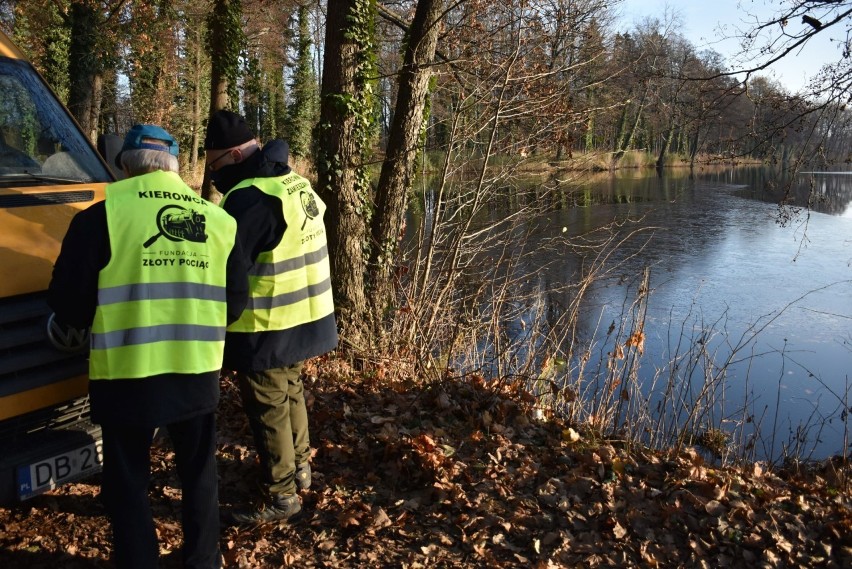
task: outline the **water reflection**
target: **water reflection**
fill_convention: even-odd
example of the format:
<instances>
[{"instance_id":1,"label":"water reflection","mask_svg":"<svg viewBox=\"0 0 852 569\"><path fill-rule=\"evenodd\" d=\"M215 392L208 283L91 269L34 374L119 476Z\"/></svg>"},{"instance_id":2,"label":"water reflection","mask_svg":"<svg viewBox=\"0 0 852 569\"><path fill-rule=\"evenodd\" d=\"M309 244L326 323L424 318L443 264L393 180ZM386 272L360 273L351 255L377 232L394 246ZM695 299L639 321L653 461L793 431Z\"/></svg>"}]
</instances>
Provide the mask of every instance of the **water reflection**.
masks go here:
<instances>
[{"instance_id":1,"label":"water reflection","mask_svg":"<svg viewBox=\"0 0 852 569\"><path fill-rule=\"evenodd\" d=\"M757 167L745 167L741 168L730 168L719 174L703 174L700 179L730 184L744 184L743 188L737 191L738 195L772 204L784 204L790 207L808 209L815 212L833 215L852 215L850 208L852 201L852 181L849 177L852 173L847 168L828 171L804 171L792 174L779 168Z\"/></svg>"},{"instance_id":2,"label":"water reflection","mask_svg":"<svg viewBox=\"0 0 852 569\"><path fill-rule=\"evenodd\" d=\"M804 437L820 457L841 451L845 432L844 397L850 392L848 371L852 366L852 214L852 177L845 173L805 173L792 178L774 178L773 170L757 168L707 168L694 174L678 173L662 178L611 175L579 185L581 193L599 196L585 201L591 205L566 209L552 216L554 224L582 234L617 218L641 220L620 230L654 228L625 242L610 260L619 265L618 275L595 283L588 294L583 323L586 335L607 342L600 326L619 319L625 304L636 294L636 279L646 265L652 268L652 293L648 307L645 360L639 374L648 385L677 357L684 338L694 340L711 330L720 364L755 330L762 330L754 342L748 342L742 365L730 365L727 398L751 401L751 414L768 416L762 428L777 431L777 440L765 442L758 456L776 456L790 437ZM826 422L820 432L797 433L798 426L809 421ZM778 208L778 200L786 196L786 207ZM572 278L566 272L553 278ZM545 224L541 237L549 235Z\"/></svg>"},{"instance_id":3,"label":"water reflection","mask_svg":"<svg viewBox=\"0 0 852 569\"><path fill-rule=\"evenodd\" d=\"M529 181L530 188L513 188L481 211L480 227L506 220L528 203L549 206L548 213L509 228L509 237L494 245L493 259L507 258L515 236L526 245L525 254L511 270L538 277L523 282L542 299L540 304L531 303L526 313L501 323L510 337L522 336L539 313L553 325L567 312L572 300L565 284L577 283L583 270L597 260L595 251L552 246L562 237L577 239L619 222L611 237L619 243L606 260L611 272L591 284L585 293L577 343L598 340L587 369L605 369L607 354L616 351L607 332L611 323L619 322L635 295L644 269L650 266L652 292L646 309L644 354L638 376L647 387L671 370L670 366L691 344L700 345L716 358L714 365L726 365L725 408L717 409L716 425L730 419L735 410L747 407L738 417L764 433L756 457L778 457L783 447L796 438L818 458L841 452L847 427L844 408L852 398L848 371L852 366L852 176L845 172L811 172L788 176L769 168L716 166L697 169L672 169L659 178L653 170L577 175L563 173L544 181ZM409 223L410 232L425 218L431 227L435 196L425 192ZM799 426L816 424L821 428L801 431Z\"/></svg>"},{"instance_id":4,"label":"water reflection","mask_svg":"<svg viewBox=\"0 0 852 569\"><path fill-rule=\"evenodd\" d=\"M742 197L776 205L783 204L789 207L832 215L852 215L852 169L846 167L829 171L804 171L793 174L781 169L762 166L704 166L691 171L687 168L668 169L661 178L647 170L628 170L587 174L565 174L554 176L553 181L559 185L552 198L554 206L561 204L568 207L584 207L606 204L671 201L684 198L683 190L693 183L707 183L724 186Z\"/></svg>"}]
</instances>

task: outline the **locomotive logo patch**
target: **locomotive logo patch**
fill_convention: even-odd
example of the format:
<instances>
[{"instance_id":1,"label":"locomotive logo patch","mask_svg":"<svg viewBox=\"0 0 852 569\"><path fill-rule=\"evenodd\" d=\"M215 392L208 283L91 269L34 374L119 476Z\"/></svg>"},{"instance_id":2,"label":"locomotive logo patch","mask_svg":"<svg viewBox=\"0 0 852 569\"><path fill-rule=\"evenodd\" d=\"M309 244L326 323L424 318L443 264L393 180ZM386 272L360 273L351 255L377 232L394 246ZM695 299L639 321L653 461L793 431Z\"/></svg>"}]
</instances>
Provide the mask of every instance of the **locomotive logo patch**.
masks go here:
<instances>
[{"instance_id":1,"label":"locomotive logo patch","mask_svg":"<svg viewBox=\"0 0 852 569\"><path fill-rule=\"evenodd\" d=\"M189 241L203 244L207 240L205 216L192 209L188 209L178 205L171 204L163 207L158 211L156 222L158 232L147 240L142 246L147 249L159 238L163 236L172 241Z\"/></svg>"}]
</instances>

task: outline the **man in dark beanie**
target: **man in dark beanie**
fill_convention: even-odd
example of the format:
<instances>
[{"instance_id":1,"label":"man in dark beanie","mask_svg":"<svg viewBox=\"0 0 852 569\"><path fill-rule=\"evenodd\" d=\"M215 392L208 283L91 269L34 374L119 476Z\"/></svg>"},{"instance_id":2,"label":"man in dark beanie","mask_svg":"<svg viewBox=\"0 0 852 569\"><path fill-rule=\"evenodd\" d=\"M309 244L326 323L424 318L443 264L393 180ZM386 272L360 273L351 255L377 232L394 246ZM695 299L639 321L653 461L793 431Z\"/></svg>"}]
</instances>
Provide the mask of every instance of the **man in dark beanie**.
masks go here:
<instances>
[{"instance_id":1,"label":"man in dark beanie","mask_svg":"<svg viewBox=\"0 0 852 569\"><path fill-rule=\"evenodd\" d=\"M306 179L291 171L288 162L288 144L282 140L272 140L261 148L254 134L239 114L222 110L211 115L205 140L206 164L212 182L223 195L221 206L237 220L237 231L249 264L250 302L238 321L228 327L223 368L234 370L264 472L266 494L257 505L230 511L229 521L236 524L288 520L302 510L296 489L307 489L311 482L309 429L301 373L303 360L334 350L338 342L323 214L325 206Z\"/></svg>"}]
</instances>

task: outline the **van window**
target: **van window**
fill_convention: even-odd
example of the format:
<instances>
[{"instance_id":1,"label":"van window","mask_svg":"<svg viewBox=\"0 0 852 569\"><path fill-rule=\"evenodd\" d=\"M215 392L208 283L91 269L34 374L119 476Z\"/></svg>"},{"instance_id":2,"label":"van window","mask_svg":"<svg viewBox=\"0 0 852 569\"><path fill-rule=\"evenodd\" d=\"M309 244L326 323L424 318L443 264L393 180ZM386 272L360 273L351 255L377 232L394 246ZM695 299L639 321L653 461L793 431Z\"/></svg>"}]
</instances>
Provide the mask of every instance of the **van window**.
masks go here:
<instances>
[{"instance_id":1,"label":"van window","mask_svg":"<svg viewBox=\"0 0 852 569\"><path fill-rule=\"evenodd\" d=\"M66 112L30 65L24 62L0 57L0 187L89 182L111 182L111 177L91 146L72 121Z\"/></svg>"}]
</instances>

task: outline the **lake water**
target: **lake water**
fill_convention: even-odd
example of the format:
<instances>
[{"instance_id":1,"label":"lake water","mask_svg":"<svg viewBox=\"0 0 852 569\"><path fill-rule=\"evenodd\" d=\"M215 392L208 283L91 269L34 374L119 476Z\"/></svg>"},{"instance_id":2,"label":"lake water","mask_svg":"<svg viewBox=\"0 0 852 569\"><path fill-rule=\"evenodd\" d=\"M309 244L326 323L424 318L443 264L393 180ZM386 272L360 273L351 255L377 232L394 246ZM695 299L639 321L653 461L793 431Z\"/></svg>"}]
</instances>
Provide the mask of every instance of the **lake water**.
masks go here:
<instances>
[{"instance_id":1,"label":"lake water","mask_svg":"<svg viewBox=\"0 0 852 569\"><path fill-rule=\"evenodd\" d=\"M698 338L707 329L714 331L714 348L723 360L726 345L738 345L743 334L761 327L756 339L744 347L740 363L729 365L726 398L747 400L764 437L757 458L776 457L797 439L806 456L820 458L841 452L847 431L846 410L850 408L852 357L852 174L844 171L802 173L792 179L780 179L764 168L714 168L694 172L673 170L658 178L654 172L626 172L594 178L580 184L589 206L570 207L548 215L541 237L567 232L571 235L586 233L615 219L641 218L640 226L650 229L620 247L612 261L620 263L616 277L597 282L586 298L585 333L602 337L607 324L620 318L625 300L634 296L643 267L651 267L651 293L647 307L645 352L640 375L647 381L667 365L677 350L678 339L684 336ZM803 206L811 195L810 208L779 208L777 203L786 193L791 203ZM578 260L565 258L565 272L552 278L564 278Z\"/></svg>"}]
</instances>

